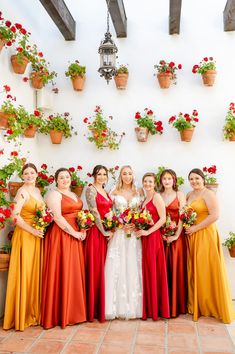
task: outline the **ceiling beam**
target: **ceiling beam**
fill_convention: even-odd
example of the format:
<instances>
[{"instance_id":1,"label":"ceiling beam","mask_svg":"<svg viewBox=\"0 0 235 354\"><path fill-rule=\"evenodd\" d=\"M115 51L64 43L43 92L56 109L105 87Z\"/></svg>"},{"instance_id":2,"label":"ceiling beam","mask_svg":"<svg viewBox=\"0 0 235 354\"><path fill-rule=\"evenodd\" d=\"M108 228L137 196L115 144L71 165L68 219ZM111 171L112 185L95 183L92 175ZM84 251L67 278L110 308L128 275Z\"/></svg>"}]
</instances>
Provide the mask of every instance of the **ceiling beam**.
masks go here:
<instances>
[{"instance_id":1,"label":"ceiling beam","mask_svg":"<svg viewBox=\"0 0 235 354\"><path fill-rule=\"evenodd\" d=\"M107 6L109 3L109 12L111 16L114 27L118 38L127 37L127 19L124 6L123 0L106 0Z\"/></svg>"},{"instance_id":2,"label":"ceiling beam","mask_svg":"<svg viewBox=\"0 0 235 354\"><path fill-rule=\"evenodd\" d=\"M64 1L65 0L39 0L46 10L51 18L54 22L66 40L75 40L76 36L76 23L73 18L71 14Z\"/></svg>"},{"instance_id":3,"label":"ceiling beam","mask_svg":"<svg viewBox=\"0 0 235 354\"><path fill-rule=\"evenodd\" d=\"M182 0L170 0L170 6L169 25L169 34L179 34L180 32L180 26L181 8Z\"/></svg>"},{"instance_id":4,"label":"ceiling beam","mask_svg":"<svg viewBox=\"0 0 235 354\"><path fill-rule=\"evenodd\" d=\"M234 31L235 29L235 0L227 0L227 2L223 13L224 27L224 31Z\"/></svg>"}]
</instances>

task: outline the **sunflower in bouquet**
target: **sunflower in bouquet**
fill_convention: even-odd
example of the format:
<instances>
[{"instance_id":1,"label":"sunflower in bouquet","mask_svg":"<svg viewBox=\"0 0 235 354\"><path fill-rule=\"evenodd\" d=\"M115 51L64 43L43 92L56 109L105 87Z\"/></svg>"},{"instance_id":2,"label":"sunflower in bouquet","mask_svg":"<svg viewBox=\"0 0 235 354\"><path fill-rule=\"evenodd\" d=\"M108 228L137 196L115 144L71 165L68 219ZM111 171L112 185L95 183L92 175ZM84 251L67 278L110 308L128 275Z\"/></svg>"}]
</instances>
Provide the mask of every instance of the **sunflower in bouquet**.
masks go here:
<instances>
[{"instance_id":1,"label":"sunflower in bouquet","mask_svg":"<svg viewBox=\"0 0 235 354\"><path fill-rule=\"evenodd\" d=\"M110 211L104 215L104 217L102 221L105 231L114 231L119 225L118 218L115 214L113 209L110 209Z\"/></svg>"},{"instance_id":2,"label":"sunflower in bouquet","mask_svg":"<svg viewBox=\"0 0 235 354\"><path fill-rule=\"evenodd\" d=\"M197 214L196 212L191 206L185 205L184 207L180 209L180 219L181 219L183 223L183 227L186 229L195 224L197 218Z\"/></svg>"},{"instance_id":3,"label":"sunflower in bouquet","mask_svg":"<svg viewBox=\"0 0 235 354\"><path fill-rule=\"evenodd\" d=\"M88 210L80 210L77 215L77 221L78 227L80 232L82 232L88 229L94 225L95 218L94 217L92 213Z\"/></svg>"},{"instance_id":4,"label":"sunflower in bouquet","mask_svg":"<svg viewBox=\"0 0 235 354\"><path fill-rule=\"evenodd\" d=\"M175 221L171 220L171 218L169 214L168 214L166 218L166 221L164 225L161 229L161 232L165 237L174 236L177 230L177 225ZM167 246L170 246L170 243L167 243Z\"/></svg>"},{"instance_id":5,"label":"sunflower in bouquet","mask_svg":"<svg viewBox=\"0 0 235 354\"><path fill-rule=\"evenodd\" d=\"M34 219L33 220L33 225L32 225L36 230L40 230L44 232L45 232L46 229L53 220L53 215L50 209L47 208L45 204L43 204L39 206L36 206L36 210Z\"/></svg>"}]
</instances>

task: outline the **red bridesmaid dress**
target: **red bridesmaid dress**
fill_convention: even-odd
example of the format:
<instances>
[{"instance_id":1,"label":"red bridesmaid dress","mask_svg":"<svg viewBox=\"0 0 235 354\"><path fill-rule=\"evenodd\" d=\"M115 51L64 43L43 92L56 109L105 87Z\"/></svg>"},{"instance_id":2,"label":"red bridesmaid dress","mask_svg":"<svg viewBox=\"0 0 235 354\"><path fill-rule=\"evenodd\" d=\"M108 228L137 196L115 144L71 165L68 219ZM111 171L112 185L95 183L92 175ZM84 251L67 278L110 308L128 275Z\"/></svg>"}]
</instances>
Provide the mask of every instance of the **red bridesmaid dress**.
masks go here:
<instances>
[{"instance_id":1,"label":"red bridesmaid dress","mask_svg":"<svg viewBox=\"0 0 235 354\"><path fill-rule=\"evenodd\" d=\"M87 297L87 317L88 321L92 322L96 318L101 322L105 322L105 282L104 269L107 250L107 239L99 230L95 224L88 232L84 244L85 267L86 271ZM96 200L97 209L100 215L100 218L103 219L105 214L109 212L112 205L112 201L110 198L106 198L97 191Z\"/></svg>"},{"instance_id":2,"label":"red bridesmaid dress","mask_svg":"<svg viewBox=\"0 0 235 354\"><path fill-rule=\"evenodd\" d=\"M167 275L165 257L163 240L159 229L148 236L142 236L142 259L143 281L143 319L151 318L156 321L159 317L168 318L170 317L169 303L168 290ZM156 208L152 200L147 203L145 208L149 211L152 216L154 223L155 223L160 219Z\"/></svg>"},{"instance_id":3,"label":"red bridesmaid dress","mask_svg":"<svg viewBox=\"0 0 235 354\"><path fill-rule=\"evenodd\" d=\"M85 273L83 249L82 241L75 238L70 235L63 230L54 222L49 228L45 236L44 245L44 257L43 268L42 291L41 318L42 325L45 329L60 325L63 329L67 325L86 321L86 305L85 282ZM83 204L80 198L76 201L62 193L61 208L62 214L65 219L74 229L78 230L77 221L77 212L82 209Z\"/></svg>"},{"instance_id":4,"label":"red bridesmaid dress","mask_svg":"<svg viewBox=\"0 0 235 354\"><path fill-rule=\"evenodd\" d=\"M187 257L186 241L185 238L184 231L183 229L178 239L169 244L169 246L165 245L166 262L167 268L168 279L169 295L170 309L171 317L175 317L181 314L185 314L187 310ZM177 196L166 208L166 214L170 216L172 221L175 221L178 225L179 217L179 210L180 204Z\"/></svg>"}]
</instances>

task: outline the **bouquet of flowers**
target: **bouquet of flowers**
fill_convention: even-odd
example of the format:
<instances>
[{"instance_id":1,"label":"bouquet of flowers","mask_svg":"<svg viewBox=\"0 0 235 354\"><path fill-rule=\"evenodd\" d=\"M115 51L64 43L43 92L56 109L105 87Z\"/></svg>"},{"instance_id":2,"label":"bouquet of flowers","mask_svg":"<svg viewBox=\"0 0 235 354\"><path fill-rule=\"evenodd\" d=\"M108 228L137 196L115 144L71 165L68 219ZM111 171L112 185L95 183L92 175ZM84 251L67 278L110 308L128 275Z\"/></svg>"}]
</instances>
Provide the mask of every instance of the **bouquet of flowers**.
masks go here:
<instances>
[{"instance_id":1,"label":"bouquet of flowers","mask_svg":"<svg viewBox=\"0 0 235 354\"><path fill-rule=\"evenodd\" d=\"M171 220L171 218L169 214L168 214L166 218L166 221L164 225L161 229L162 234L166 237L170 236L174 236L177 230L177 225L175 221ZM167 243L167 247L168 246L171 244Z\"/></svg>"},{"instance_id":2,"label":"bouquet of flowers","mask_svg":"<svg viewBox=\"0 0 235 354\"><path fill-rule=\"evenodd\" d=\"M34 220L33 227L36 229L45 232L46 229L53 220L53 215L50 209L46 208L46 206L44 205L42 205L38 207L37 206L35 216L33 222Z\"/></svg>"},{"instance_id":3,"label":"bouquet of flowers","mask_svg":"<svg viewBox=\"0 0 235 354\"><path fill-rule=\"evenodd\" d=\"M181 219L183 223L183 227L186 229L190 227L190 226L194 224L197 218L197 214L191 206L186 205L181 209L180 210L180 219Z\"/></svg>"},{"instance_id":4,"label":"bouquet of flowers","mask_svg":"<svg viewBox=\"0 0 235 354\"><path fill-rule=\"evenodd\" d=\"M94 221L95 219L94 217L89 210L80 210L77 215L77 222L79 229L80 232L84 231L88 229L94 225Z\"/></svg>"},{"instance_id":5,"label":"bouquet of flowers","mask_svg":"<svg viewBox=\"0 0 235 354\"><path fill-rule=\"evenodd\" d=\"M117 211L118 225L119 228L123 228L124 225L133 223L133 218L135 211L134 209L128 208L121 211ZM128 232L126 235L127 237L131 237L131 233Z\"/></svg>"},{"instance_id":6,"label":"bouquet of flowers","mask_svg":"<svg viewBox=\"0 0 235 354\"><path fill-rule=\"evenodd\" d=\"M118 227L119 223L118 221L118 217L117 217L112 209L107 213L106 213L102 222L106 231L113 230Z\"/></svg>"},{"instance_id":7,"label":"bouquet of flowers","mask_svg":"<svg viewBox=\"0 0 235 354\"><path fill-rule=\"evenodd\" d=\"M145 210L139 211L134 212L132 221L137 229L140 230L148 230L152 225L153 227L154 223L152 217L150 213L147 209L143 209Z\"/></svg>"}]
</instances>

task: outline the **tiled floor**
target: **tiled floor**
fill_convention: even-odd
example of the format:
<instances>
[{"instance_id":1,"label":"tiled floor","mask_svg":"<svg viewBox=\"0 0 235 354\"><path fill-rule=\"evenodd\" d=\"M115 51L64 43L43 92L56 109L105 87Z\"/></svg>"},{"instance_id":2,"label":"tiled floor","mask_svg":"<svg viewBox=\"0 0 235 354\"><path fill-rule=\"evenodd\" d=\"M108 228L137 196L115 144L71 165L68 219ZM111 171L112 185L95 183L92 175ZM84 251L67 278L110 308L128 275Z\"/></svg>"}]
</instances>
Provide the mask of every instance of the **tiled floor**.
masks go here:
<instances>
[{"instance_id":1,"label":"tiled floor","mask_svg":"<svg viewBox=\"0 0 235 354\"><path fill-rule=\"evenodd\" d=\"M162 320L155 322L151 321L131 320L127 321L117 320L101 324L97 322L91 323L86 323L74 326L70 326L63 330L58 327L48 330L44 330L40 327L32 327L27 329L23 332L17 332L13 330L5 331L0 327L0 353L36 353L45 354L49 353L76 354L74 353L85 354L146 354L209 354L235 354L235 321L230 325L225 325L218 321L212 318L201 317L198 322L193 322L190 315L182 315L177 318L168 321Z\"/></svg>"}]
</instances>

